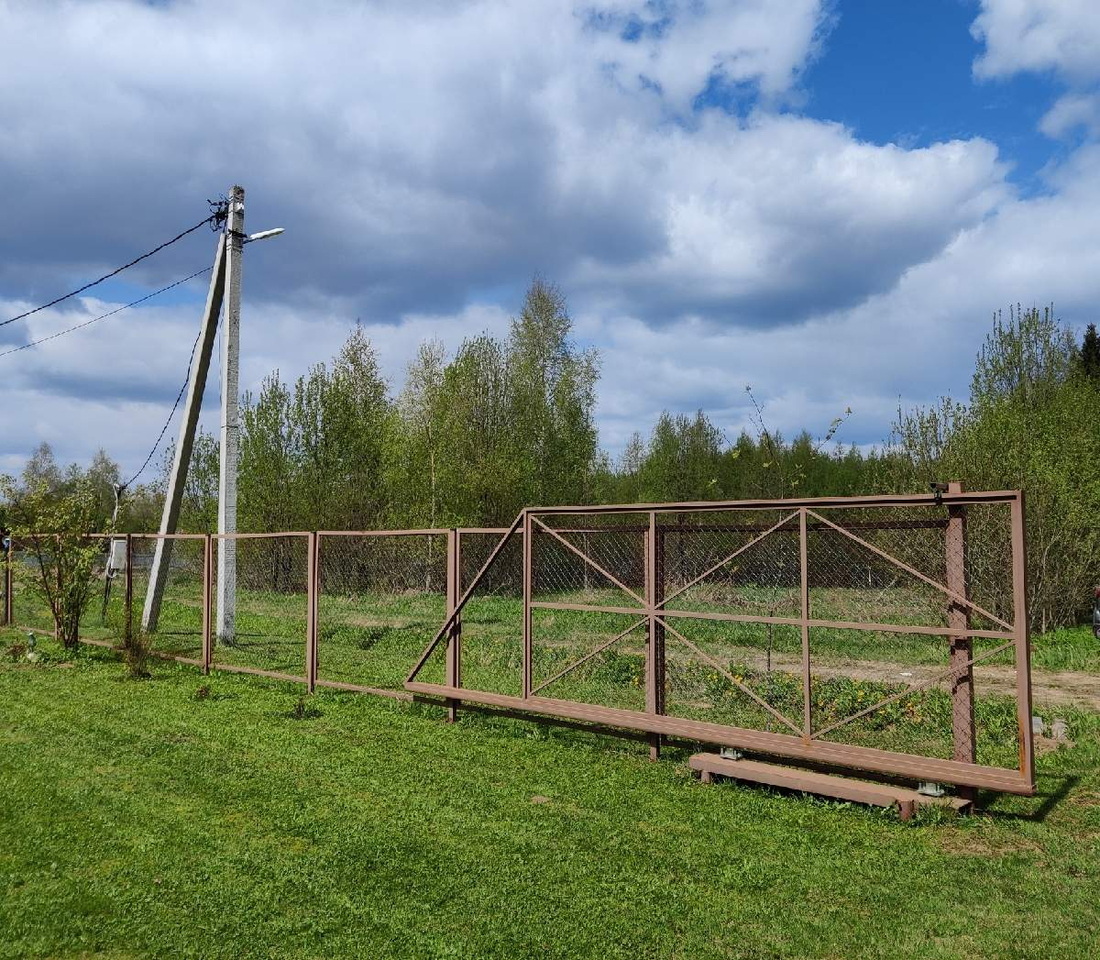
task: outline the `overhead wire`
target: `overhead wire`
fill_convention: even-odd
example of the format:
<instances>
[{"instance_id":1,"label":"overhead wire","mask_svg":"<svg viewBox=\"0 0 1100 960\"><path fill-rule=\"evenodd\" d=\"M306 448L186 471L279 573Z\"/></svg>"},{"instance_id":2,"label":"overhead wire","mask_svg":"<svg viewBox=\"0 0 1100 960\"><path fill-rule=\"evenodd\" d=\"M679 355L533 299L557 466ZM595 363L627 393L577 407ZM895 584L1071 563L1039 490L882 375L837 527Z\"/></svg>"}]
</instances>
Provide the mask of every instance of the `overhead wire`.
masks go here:
<instances>
[{"instance_id":1,"label":"overhead wire","mask_svg":"<svg viewBox=\"0 0 1100 960\"><path fill-rule=\"evenodd\" d=\"M115 308L108 312L34 341L23 344L0 353L0 358L33 347L94 324L147 301L157 296L209 272L213 267L206 267L129 303Z\"/></svg>"},{"instance_id":2,"label":"overhead wire","mask_svg":"<svg viewBox=\"0 0 1100 960\"><path fill-rule=\"evenodd\" d=\"M209 216L149 251L97 279L87 283L77 289L11 318L0 322L0 327L16 322L71 298L105 281L157 253L204 226L210 224L217 230L226 220L228 202L223 198L209 202L212 212ZM58 338L101 321L140 304L211 271L212 267L206 267L133 301L115 308L108 312L47 336L0 353L1 358ZM185 377L168 417L164 423L153 446L138 471L120 486L120 491L129 487L139 478L148 466L160 445L188 387L196 350L201 334L201 329L193 344Z\"/></svg>"},{"instance_id":3,"label":"overhead wire","mask_svg":"<svg viewBox=\"0 0 1100 960\"><path fill-rule=\"evenodd\" d=\"M33 308L18 315L0 322L0 326L5 326L53 306L81 293L117 275L125 270L150 257L204 226L218 222L219 213L215 212L198 223L181 232L174 237L129 262L94 280L87 283L75 290L54 299L49 302Z\"/></svg>"},{"instance_id":4,"label":"overhead wire","mask_svg":"<svg viewBox=\"0 0 1100 960\"><path fill-rule=\"evenodd\" d=\"M151 461L163 438L189 385L191 370L194 362L195 352L202 332L200 328L199 334L195 338L185 376L172 408L151 450L142 465L134 475L123 484L123 489L129 488L142 474Z\"/></svg>"}]
</instances>

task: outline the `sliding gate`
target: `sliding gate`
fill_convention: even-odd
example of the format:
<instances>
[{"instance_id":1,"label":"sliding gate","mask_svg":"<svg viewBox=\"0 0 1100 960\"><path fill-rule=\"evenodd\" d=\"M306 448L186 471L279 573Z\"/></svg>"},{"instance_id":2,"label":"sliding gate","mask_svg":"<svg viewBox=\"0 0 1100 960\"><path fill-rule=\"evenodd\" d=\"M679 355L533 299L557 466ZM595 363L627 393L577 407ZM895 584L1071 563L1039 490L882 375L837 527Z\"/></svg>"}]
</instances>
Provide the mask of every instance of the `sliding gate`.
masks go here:
<instances>
[{"instance_id":1,"label":"sliding gate","mask_svg":"<svg viewBox=\"0 0 1100 960\"><path fill-rule=\"evenodd\" d=\"M954 484L942 494L850 498L526 509L490 550L481 549L476 570L455 556L456 582L449 614L404 684L411 692L486 705L649 733L655 750L663 737L716 744L802 761L1025 794L1034 788L1022 496L1019 492L964 493Z\"/></svg>"}]
</instances>

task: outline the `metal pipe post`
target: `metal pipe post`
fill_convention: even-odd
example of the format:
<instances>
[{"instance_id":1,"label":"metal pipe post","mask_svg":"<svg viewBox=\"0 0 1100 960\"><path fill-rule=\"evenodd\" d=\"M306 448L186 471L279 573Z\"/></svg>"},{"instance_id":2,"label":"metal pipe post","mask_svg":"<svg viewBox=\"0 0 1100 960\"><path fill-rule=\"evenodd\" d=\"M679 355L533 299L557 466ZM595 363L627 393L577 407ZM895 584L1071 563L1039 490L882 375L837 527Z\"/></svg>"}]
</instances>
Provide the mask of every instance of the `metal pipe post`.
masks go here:
<instances>
[{"instance_id":1,"label":"metal pipe post","mask_svg":"<svg viewBox=\"0 0 1100 960\"><path fill-rule=\"evenodd\" d=\"M664 681L663 654L664 628L658 620L658 605L663 599L663 573L662 569L660 535L655 512L650 512L649 525L645 537L645 598L648 611L648 639L646 650L645 700L647 713L656 716L663 713L663 685ZM660 759L661 733L651 733L649 752L652 762Z\"/></svg>"},{"instance_id":2,"label":"metal pipe post","mask_svg":"<svg viewBox=\"0 0 1100 960\"><path fill-rule=\"evenodd\" d=\"M809 631L809 612L808 546L807 507L799 507L800 575L800 592L803 698L803 725L804 737L808 743L812 735L812 682Z\"/></svg>"},{"instance_id":3,"label":"metal pipe post","mask_svg":"<svg viewBox=\"0 0 1100 960\"><path fill-rule=\"evenodd\" d=\"M447 531L447 551L446 600L448 617L455 612L460 595L460 543L461 535L456 528ZM461 614L454 618L449 632L446 653L446 682L448 686L456 688L461 686ZM458 699L447 699L447 722L456 722L459 703Z\"/></svg>"},{"instance_id":4,"label":"metal pipe post","mask_svg":"<svg viewBox=\"0 0 1100 960\"><path fill-rule=\"evenodd\" d=\"M969 608L950 599L948 604L949 648L950 665L956 669L952 678L952 714L953 760L972 763L976 761L976 746L974 708L974 680L972 663L972 640L966 633L970 626ZM966 506L948 506L948 523L945 534L946 585L955 595L969 599L967 579ZM963 493L961 482L949 482L948 494L957 495Z\"/></svg>"},{"instance_id":5,"label":"metal pipe post","mask_svg":"<svg viewBox=\"0 0 1100 960\"><path fill-rule=\"evenodd\" d=\"M533 526L530 513L524 510L523 519L523 636L522 696L524 700L531 696L532 682L532 609L533 573L532 569L533 555Z\"/></svg>"},{"instance_id":6,"label":"metal pipe post","mask_svg":"<svg viewBox=\"0 0 1100 960\"><path fill-rule=\"evenodd\" d=\"M202 651L203 671L204 675L209 675L212 662L212 628L211 609L213 570L213 552L212 537L208 532L203 539L203 598L202 621Z\"/></svg>"},{"instance_id":7,"label":"metal pipe post","mask_svg":"<svg viewBox=\"0 0 1100 960\"><path fill-rule=\"evenodd\" d=\"M319 540L317 532L310 532L307 541L307 619L305 659L307 690L311 693L315 691L318 668L318 642L317 627L318 623L319 553Z\"/></svg>"},{"instance_id":8,"label":"metal pipe post","mask_svg":"<svg viewBox=\"0 0 1100 960\"><path fill-rule=\"evenodd\" d=\"M129 648L133 638L133 533L127 533L125 542L126 562L124 632L125 642Z\"/></svg>"},{"instance_id":9,"label":"metal pipe post","mask_svg":"<svg viewBox=\"0 0 1100 960\"><path fill-rule=\"evenodd\" d=\"M14 543L9 534L4 557L4 600L2 613L4 626L14 626L13 603L13 581L12 554Z\"/></svg>"},{"instance_id":10,"label":"metal pipe post","mask_svg":"<svg viewBox=\"0 0 1100 960\"><path fill-rule=\"evenodd\" d=\"M1015 641L1020 762L1020 770L1027 783L1034 784L1035 779L1033 743L1030 644L1027 598L1027 561L1025 527L1025 503L1023 491L1011 505L1013 591L1014 597L1014 627Z\"/></svg>"},{"instance_id":11,"label":"metal pipe post","mask_svg":"<svg viewBox=\"0 0 1100 960\"><path fill-rule=\"evenodd\" d=\"M52 615L53 613L55 641L60 643L62 639L62 612L64 608L62 597L64 587L62 569L61 552L61 539L60 534L54 535L55 591Z\"/></svg>"}]
</instances>

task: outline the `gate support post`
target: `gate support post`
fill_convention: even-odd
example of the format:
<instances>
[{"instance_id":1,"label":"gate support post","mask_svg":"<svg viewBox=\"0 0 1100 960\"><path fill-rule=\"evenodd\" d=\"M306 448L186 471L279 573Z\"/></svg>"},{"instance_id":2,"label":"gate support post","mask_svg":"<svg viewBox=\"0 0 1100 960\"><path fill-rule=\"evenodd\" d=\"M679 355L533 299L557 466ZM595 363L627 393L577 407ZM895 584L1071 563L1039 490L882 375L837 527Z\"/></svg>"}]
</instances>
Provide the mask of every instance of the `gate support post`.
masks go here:
<instances>
[{"instance_id":1,"label":"gate support post","mask_svg":"<svg viewBox=\"0 0 1100 960\"><path fill-rule=\"evenodd\" d=\"M448 529L447 534L446 604L448 618L454 613L461 595L460 573L461 569L461 533L456 529ZM448 635L446 654L446 684L451 687L461 687L461 616L457 615L454 619ZM458 708L460 701L456 699L447 699L447 722L452 723L456 721Z\"/></svg>"},{"instance_id":2,"label":"gate support post","mask_svg":"<svg viewBox=\"0 0 1100 960\"><path fill-rule=\"evenodd\" d=\"M212 661L212 633L211 610L212 588L212 536L207 532L203 542L203 598L202 621L202 653L203 675L209 675Z\"/></svg>"},{"instance_id":3,"label":"gate support post","mask_svg":"<svg viewBox=\"0 0 1100 960\"><path fill-rule=\"evenodd\" d=\"M646 652L646 712L655 715L664 714L664 692L665 664L664 651L665 631L663 625L658 622L657 612L664 598L664 547L663 532L656 523L656 513L652 510L649 514L649 527L645 542L646 547L645 598L649 611L648 640ZM659 760L662 737L658 732L650 735L650 760Z\"/></svg>"},{"instance_id":4,"label":"gate support post","mask_svg":"<svg viewBox=\"0 0 1100 960\"><path fill-rule=\"evenodd\" d=\"M969 661L972 657L972 642L969 636L952 633L949 638L950 648L950 665L956 669L952 679L952 710L953 760L974 763L976 759L973 668ZM960 596L968 598L966 573L967 561L966 528L966 508L962 506L949 506L945 540L946 579L948 588ZM966 606L950 601L948 608L948 628L953 631L967 631L970 625L969 610ZM948 495L961 494L963 490L961 482L953 481L948 484Z\"/></svg>"},{"instance_id":5,"label":"gate support post","mask_svg":"<svg viewBox=\"0 0 1100 960\"><path fill-rule=\"evenodd\" d=\"M533 588L532 562L533 556L532 532L533 526L530 513L525 509L523 519L523 632L522 698L526 700L531 696L532 682L532 620L531 603Z\"/></svg>"},{"instance_id":6,"label":"gate support post","mask_svg":"<svg viewBox=\"0 0 1100 960\"><path fill-rule=\"evenodd\" d=\"M1028 783L1034 784L1034 764L1029 623L1027 601L1027 572L1024 494L1022 490L1011 506L1013 588L1014 596L1014 616L1017 689L1017 704L1019 731L1020 769Z\"/></svg>"},{"instance_id":7,"label":"gate support post","mask_svg":"<svg viewBox=\"0 0 1100 960\"><path fill-rule=\"evenodd\" d=\"M802 651L803 717L804 740L809 744L812 734L812 690L811 657L809 634L809 594L807 508L803 506L799 510L800 578L801 639Z\"/></svg>"}]
</instances>

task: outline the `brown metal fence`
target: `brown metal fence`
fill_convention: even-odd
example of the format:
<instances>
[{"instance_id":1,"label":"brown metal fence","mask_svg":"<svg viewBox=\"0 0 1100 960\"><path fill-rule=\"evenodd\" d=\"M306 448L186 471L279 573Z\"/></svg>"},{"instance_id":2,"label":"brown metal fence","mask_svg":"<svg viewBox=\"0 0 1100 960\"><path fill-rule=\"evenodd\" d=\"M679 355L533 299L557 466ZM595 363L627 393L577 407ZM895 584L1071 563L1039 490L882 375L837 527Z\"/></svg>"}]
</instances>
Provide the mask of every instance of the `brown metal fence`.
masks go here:
<instances>
[{"instance_id":1,"label":"brown metal fence","mask_svg":"<svg viewBox=\"0 0 1100 960\"><path fill-rule=\"evenodd\" d=\"M0 608L3 618L0 622L24 627L31 631L53 632L55 626L48 603L41 590L36 589L40 576L40 560L32 542L12 538L5 553L3 581L4 585L4 602ZM41 548L48 551L48 546Z\"/></svg>"},{"instance_id":2,"label":"brown metal fence","mask_svg":"<svg viewBox=\"0 0 1100 960\"><path fill-rule=\"evenodd\" d=\"M447 614L453 530L406 530L402 531L349 532L333 531L318 533L317 576L318 618L315 682L317 686L389 694L400 693L408 667L423 646L424 638Z\"/></svg>"},{"instance_id":3,"label":"brown metal fence","mask_svg":"<svg viewBox=\"0 0 1100 960\"><path fill-rule=\"evenodd\" d=\"M955 487L941 495L606 507L531 508L523 511L482 573L463 585L462 595L408 676L410 692L646 732L657 751L662 736L713 743L811 762L1029 794L1034 787L1022 497L1017 492L963 493ZM468 674L468 609L508 547L522 551L520 603L512 603L522 647L518 657L499 657L475 679ZM512 624L495 631L499 650L518 637Z\"/></svg>"},{"instance_id":4,"label":"brown metal fence","mask_svg":"<svg viewBox=\"0 0 1100 960\"><path fill-rule=\"evenodd\" d=\"M955 485L944 495L526 509L510 527L231 535L236 553L236 618L232 639L216 637L217 535L100 537L103 558L94 571L96 596L81 624L82 640L104 644L140 624L154 550L164 539L168 571L152 653L217 670L251 673L317 686L397 696L437 696L454 711L460 703L624 730L648 737L655 755L664 738L714 743L797 760L1020 793L1033 792L1033 770L1022 495L1016 492L964 493ZM32 602L35 560L24 544L12 543L5 559L1 613L7 622L52 630L48 608Z\"/></svg>"},{"instance_id":5,"label":"brown metal fence","mask_svg":"<svg viewBox=\"0 0 1100 960\"><path fill-rule=\"evenodd\" d=\"M236 596L234 626L231 638L218 636L218 623L213 622L209 665L212 669L255 674L306 683L310 677L309 664L315 627L314 600L316 534L295 533L213 535L211 554L211 593L218 578L218 540L232 541L235 551Z\"/></svg>"},{"instance_id":6,"label":"brown metal fence","mask_svg":"<svg viewBox=\"0 0 1100 960\"><path fill-rule=\"evenodd\" d=\"M80 620L81 641L110 646L141 626L155 555L159 543L167 573L156 607L156 627L147 634L153 655L217 670L257 674L323 687L376 693L411 699L403 684L409 668L440 620L450 612L462 578L470 579L504 531L493 528L370 531L334 531L232 535L172 534L91 535L101 554L92 569L92 598ZM27 544L14 542L2 558L0 622L52 633L54 625L48 604L41 596L39 564ZM520 604L520 553L508 550L483 578L467 612L470 677L477 679L481 663L491 666L500 655L494 633L479 643L481 623L497 623L494 596L510 596L513 606ZM216 591L219 540L231 541L235 549L235 615L232 637L218 637Z\"/></svg>"}]
</instances>

